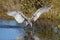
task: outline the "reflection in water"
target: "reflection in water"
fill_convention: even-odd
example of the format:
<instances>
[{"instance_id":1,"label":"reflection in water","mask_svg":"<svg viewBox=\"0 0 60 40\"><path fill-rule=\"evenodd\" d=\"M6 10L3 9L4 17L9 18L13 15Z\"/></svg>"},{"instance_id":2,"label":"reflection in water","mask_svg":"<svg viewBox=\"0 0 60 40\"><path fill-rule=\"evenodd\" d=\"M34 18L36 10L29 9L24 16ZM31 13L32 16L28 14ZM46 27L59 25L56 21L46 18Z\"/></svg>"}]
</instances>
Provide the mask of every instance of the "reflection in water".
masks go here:
<instances>
[{"instance_id":1,"label":"reflection in water","mask_svg":"<svg viewBox=\"0 0 60 40\"><path fill-rule=\"evenodd\" d=\"M23 37L25 34L23 30L24 29L20 29L12 28L0 28L0 40L16 40L16 39L18 36Z\"/></svg>"},{"instance_id":2,"label":"reflection in water","mask_svg":"<svg viewBox=\"0 0 60 40\"><path fill-rule=\"evenodd\" d=\"M0 40L16 40L19 36L20 40L21 38L22 40L25 35L24 27L23 29L22 26L16 26L19 25L15 22L17 21L11 20L13 21L1 20L0 21ZM10 27L12 28L9 28Z\"/></svg>"},{"instance_id":3,"label":"reflection in water","mask_svg":"<svg viewBox=\"0 0 60 40\"><path fill-rule=\"evenodd\" d=\"M8 20L0 20L0 25L7 25L14 26L19 25L15 22L17 21L12 20L8 21L10 20L6 21Z\"/></svg>"},{"instance_id":4,"label":"reflection in water","mask_svg":"<svg viewBox=\"0 0 60 40\"><path fill-rule=\"evenodd\" d=\"M24 40L24 37L26 33L25 31L24 28L27 30L33 30L31 28L29 28L30 26L28 25L27 27L25 27L25 24L22 23L22 24L20 24L18 25L18 23L16 23L16 21L13 20L10 20L10 21L9 20L7 21L7 20L0 20L0 40L16 40L17 38L18 40ZM39 27L37 27L35 28L36 31L35 31L35 34L36 34L41 37L40 38L41 40L58 40L60 36L60 32L59 33L57 28L55 28L52 30L52 32L49 31L50 32L49 34L46 34L44 33L45 30L44 31L42 31L45 28L41 27L39 28ZM44 38L46 36L47 38ZM39 31L40 33L38 33ZM49 28L47 29L48 30ZM52 34L50 35L50 34ZM47 35L47 36L46 35ZM50 37L49 37L50 36Z\"/></svg>"}]
</instances>

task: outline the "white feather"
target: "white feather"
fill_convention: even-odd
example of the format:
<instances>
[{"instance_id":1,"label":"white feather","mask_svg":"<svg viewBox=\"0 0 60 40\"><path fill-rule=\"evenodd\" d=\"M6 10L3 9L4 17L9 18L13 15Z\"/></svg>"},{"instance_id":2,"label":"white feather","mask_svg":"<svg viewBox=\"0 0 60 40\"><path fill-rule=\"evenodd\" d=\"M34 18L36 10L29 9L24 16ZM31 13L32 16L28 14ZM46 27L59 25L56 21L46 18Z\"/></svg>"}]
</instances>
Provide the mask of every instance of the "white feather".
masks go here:
<instances>
[{"instance_id":1,"label":"white feather","mask_svg":"<svg viewBox=\"0 0 60 40\"><path fill-rule=\"evenodd\" d=\"M53 7L50 5L43 7L39 9L35 12L35 15L34 13L32 17L33 19L35 21L39 18L41 14L47 11Z\"/></svg>"},{"instance_id":2,"label":"white feather","mask_svg":"<svg viewBox=\"0 0 60 40\"><path fill-rule=\"evenodd\" d=\"M21 23L25 20L24 19L21 15L17 14L16 14L15 18L14 16L15 20L19 23Z\"/></svg>"},{"instance_id":3,"label":"white feather","mask_svg":"<svg viewBox=\"0 0 60 40\"><path fill-rule=\"evenodd\" d=\"M18 13L15 11L9 11L8 10L7 15L12 16L14 16Z\"/></svg>"},{"instance_id":4,"label":"white feather","mask_svg":"<svg viewBox=\"0 0 60 40\"><path fill-rule=\"evenodd\" d=\"M18 23L22 23L24 21L24 17L23 19L22 15L15 11L10 11L7 13L9 16L13 16Z\"/></svg>"}]
</instances>

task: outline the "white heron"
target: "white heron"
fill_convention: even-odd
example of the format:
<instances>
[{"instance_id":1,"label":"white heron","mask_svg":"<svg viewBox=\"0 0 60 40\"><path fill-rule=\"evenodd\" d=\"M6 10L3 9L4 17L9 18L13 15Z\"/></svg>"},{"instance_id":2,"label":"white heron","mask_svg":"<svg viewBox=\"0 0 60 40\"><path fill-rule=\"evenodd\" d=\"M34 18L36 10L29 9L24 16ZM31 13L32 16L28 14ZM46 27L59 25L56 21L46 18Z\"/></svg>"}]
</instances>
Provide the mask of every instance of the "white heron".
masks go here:
<instances>
[{"instance_id":1,"label":"white heron","mask_svg":"<svg viewBox=\"0 0 60 40\"><path fill-rule=\"evenodd\" d=\"M27 27L28 24L32 25L30 26L33 27L32 24L34 22L39 18L42 13L46 12L52 8L52 5L47 5L47 6L40 8L33 14L31 18L24 17L26 16L20 11L9 11L6 13L10 16L14 17L17 22L20 23L26 22L25 23ZM36 38L34 35L34 39L39 40L39 38ZM31 31L31 35L32 35L34 31Z\"/></svg>"},{"instance_id":2,"label":"white heron","mask_svg":"<svg viewBox=\"0 0 60 40\"><path fill-rule=\"evenodd\" d=\"M24 17L26 16L20 11L9 11L6 13L10 16L14 17L17 22L20 23L24 22L25 21L27 26L29 23L32 27L32 22L34 22L38 19L41 14L51 9L53 7L50 5L43 7L39 9L34 13L36 14L33 14L31 18Z\"/></svg>"}]
</instances>

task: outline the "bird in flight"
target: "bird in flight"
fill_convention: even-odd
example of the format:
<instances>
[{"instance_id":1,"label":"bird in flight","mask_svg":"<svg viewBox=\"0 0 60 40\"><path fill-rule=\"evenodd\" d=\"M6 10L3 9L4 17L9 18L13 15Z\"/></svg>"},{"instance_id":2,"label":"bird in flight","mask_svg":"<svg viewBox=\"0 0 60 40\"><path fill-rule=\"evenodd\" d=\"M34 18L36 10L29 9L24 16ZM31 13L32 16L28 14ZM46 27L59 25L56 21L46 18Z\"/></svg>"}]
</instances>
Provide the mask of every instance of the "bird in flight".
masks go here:
<instances>
[{"instance_id":1,"label":"bird in flight","mask_svg":"<svg viewBox=\"0 0 60 40\"><path fill-rule=\"evenodd\" d=\"M36 21L40 16L42 13L46 12L52 8L52 5L48 5L46 6L45 6L41 8L40 8L33 14L31 18L24 17L26 16L20 11L9 11L8 10L7 15L14 17L15 20L19 23L27 22L26 23L26 25L30 24L32 28L32 23Z\"/></svg>"}]
</instances>

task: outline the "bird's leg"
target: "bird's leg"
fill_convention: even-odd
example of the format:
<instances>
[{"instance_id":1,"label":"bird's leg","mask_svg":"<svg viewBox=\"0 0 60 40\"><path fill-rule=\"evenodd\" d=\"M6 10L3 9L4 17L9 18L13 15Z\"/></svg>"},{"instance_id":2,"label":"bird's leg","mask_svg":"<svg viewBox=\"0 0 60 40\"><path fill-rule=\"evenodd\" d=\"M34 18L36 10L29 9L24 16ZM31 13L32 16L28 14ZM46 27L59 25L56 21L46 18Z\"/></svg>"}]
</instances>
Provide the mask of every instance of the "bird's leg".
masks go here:
<instances>
[{"instance_id":1,"label":"bird's leg","mask_svg":"<svg viewBox=\"0 0 60 40\"><path fill-rule=\"evenodd\" d=\"M34 40L33 33L34 35L34 28L32 24L34 22L30 19L27 20L30 25L32 29L33 30L28 31L27 33L28 37L28 40Z\"/></svg>"},{"instance_id":2,"label":"bird's leg","mask_svg":"<svg viewBox=\"0 0 60 40\"><path fill-rule=\"evenodd\" d=\"M28 32L28 38L26 39L30 40L34 40L33 36L32 36L31 32L32 31Z\"/></svg>"},{"instance_id":3,"label":"bird's leg","mask_svg":"<svg viewBox=\"0 0 60 40\"><path fill-rule=\"evenodd\" d=\"M28 36L27 40L34 40L33 34L34 32L34 30L33 25L31 28L33 29L27 32L27 38ZM31 25L30 24L30 26L31 26Z\"/></svg>"},{"instance_id":4,"label":"bird's leg","mask_svg":"<svg viewBox=\"0 0 60 40\"><path fill-rule=\"evenodd\" d=\"M34 24L32 24L31 29L32 27L31 34L31 38L34 40L35 40L34 37ZM32 20L31 22L33 23Z\"/></svg>"}]
</instances>

